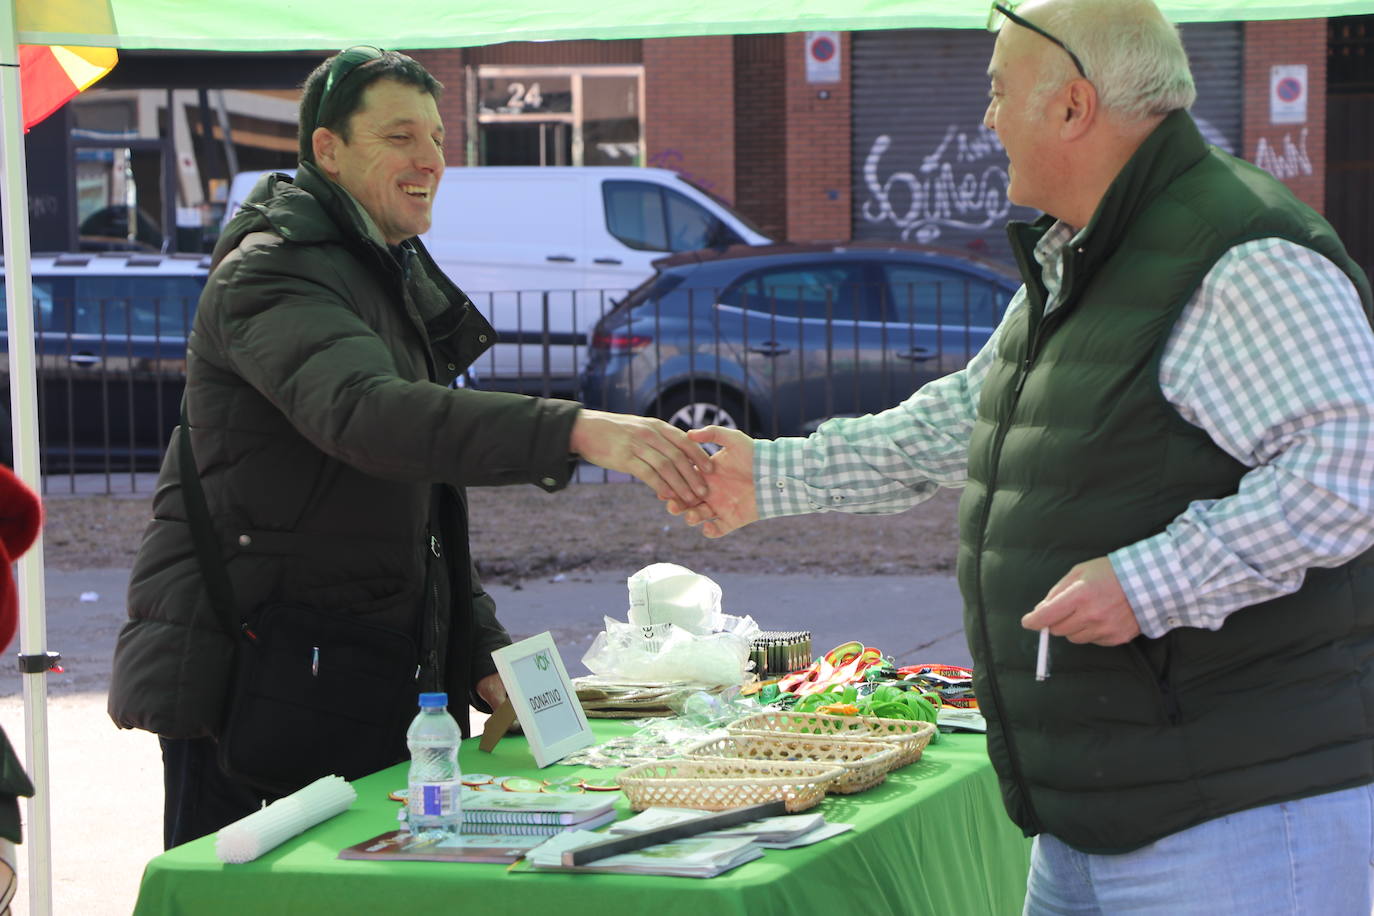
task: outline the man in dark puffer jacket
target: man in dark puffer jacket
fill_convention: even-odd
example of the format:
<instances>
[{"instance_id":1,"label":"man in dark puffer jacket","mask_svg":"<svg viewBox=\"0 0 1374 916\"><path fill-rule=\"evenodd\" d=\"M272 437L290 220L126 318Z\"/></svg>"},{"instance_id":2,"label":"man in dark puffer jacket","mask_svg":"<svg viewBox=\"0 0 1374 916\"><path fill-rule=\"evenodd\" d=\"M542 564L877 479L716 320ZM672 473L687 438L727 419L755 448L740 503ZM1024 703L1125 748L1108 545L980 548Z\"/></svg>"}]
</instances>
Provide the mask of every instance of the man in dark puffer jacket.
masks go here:
<instances>
[{"instance_id":1,"label":"man in dark puffer jacket","mask_svg":"<svg viewBox=\"0 0 1374 916\"><path fill-rule=\"evenodd\" d=\"M186 410L195 462L241 616L268 603L286 603L351 615L413 638L420 662L417 691L446 690L466 735L468 701L490 709L506 698L490 652L510 642L474 572L468 550L464 486L531 483L552 492L568 484L576 456L638 477L660 494L693 500L703 489L700 448L662 421L584 410L574 402L452 388L452 381L495 341L494 331L465 295L437 269L416 236L429 228L432 202L444 169L443 128L434 98L441 86L416 62L401 54L359 46L326 60L306 81L301 111L299 172L265 177L219 240L188 346ZM169 847L208 833L260 807L264 794L228 777L216 764L216 741L233 672L234 644L207 597L189 529L175 434L158 480L153 517L132 570L126 623L116 648L108 711L118 725L155 731L162 739L166 785L165 842ZM398 717L394 744L403 759L406 721Z\"/></svg>"}]
</instances>

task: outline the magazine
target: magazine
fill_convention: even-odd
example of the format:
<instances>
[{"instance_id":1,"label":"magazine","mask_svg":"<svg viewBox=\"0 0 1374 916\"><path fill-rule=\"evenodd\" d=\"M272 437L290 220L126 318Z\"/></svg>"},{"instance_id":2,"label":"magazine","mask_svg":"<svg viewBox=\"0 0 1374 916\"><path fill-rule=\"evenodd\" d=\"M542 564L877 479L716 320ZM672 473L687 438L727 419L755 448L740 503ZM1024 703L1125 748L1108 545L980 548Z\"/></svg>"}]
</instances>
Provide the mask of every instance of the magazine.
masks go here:
<instances>
[{"instance_id":1,"label":"magazine","mask_svg":"<svg viewBox=\"0 0 1374 916\"><path fill-rule=\"evenodd\" d=\"M574 831L554 836L526 853L523 868L513 869L518 872L558 871L580 873L646 874L706 878L710 878L762 856L762 851L749 837L718 838L699 836L680 839L601 859L586 865L566 866L562 864L563 854L584 846L605 841L605 834L582 831Z\"/></svg>"},{"instance_id":2,"label":"magazine","mask_svg":"<svg viewBox=\"0 0 1374 916\"><path fill-rule=\"evenodd\" d=\"M824 823L814 829L790 840L773 840L759 839L755 841L764 849L790 849L809 845L844 833L854 829L854 825L845 823Z\"/></svg>"},{"instance_id":3,"label":"magazine","mask_svg":"<svg viewBox=\"0 0 1374 916\"><path fill-rule=\"evenodd\" d=\"M534 847L544 842L546 837L508 834L457 834L438 841L419 839L407 831L392 830L342 850L337 857L341 859L395 861L441 861L509 864L518 860Z\"/></svg>"},{"instance_id":4,"label":"magazine","mask_svg":"<svg viewBox=\"0 0 1374 916\"><path fill-rule=\"evenodd\" d=\"M823 813L809 813L765 818L715 830L702 835L712 837L748 837L765 843L788 843L815 831L826 824ZM708 816L711 812L696 810L653 806L628 819L618 822L608 829L607 833L639 833Z\"/></svg>"}]
</instances>

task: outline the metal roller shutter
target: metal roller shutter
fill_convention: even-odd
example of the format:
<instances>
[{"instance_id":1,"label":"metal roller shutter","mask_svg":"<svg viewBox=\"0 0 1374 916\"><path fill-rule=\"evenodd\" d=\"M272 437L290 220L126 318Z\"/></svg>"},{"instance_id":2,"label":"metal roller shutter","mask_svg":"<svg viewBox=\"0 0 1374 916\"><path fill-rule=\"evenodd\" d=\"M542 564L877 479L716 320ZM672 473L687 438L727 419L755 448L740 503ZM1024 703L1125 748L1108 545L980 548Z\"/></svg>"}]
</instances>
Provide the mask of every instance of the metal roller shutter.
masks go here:
<instances>
[{"instance_id":1,"label":"metal roller shutter","mask_svg":"<svg viewBox=\"0 0 1374 916\"><path fill-rule=\"evenodd\" d=\"M855 239L900 239L977 252L1005 261L1011 260L1003 228L1007 220L1034 217L1033 210L1011 206L1006 199L1007 161L999 142L981 123L987 103L987 66L994 40L987 32L964 30L893 30L855 33L853 43L853 232Z\"/></svg>"},{"instance_id":2,"label":"metal roller shutter","mask_svg":"<svg viewBox=\"0 0 1374 916\"><path fill-rule=\"evenodd\" d=\"M1007 159L995 135L982 126L988 87L986 72L994 37L984 32L965 30L893 30L855 33L853 43L853 238L858 239L903 239L974 252L1010 263L1004 227L1008 220L1035 218L1034 210L1013 206L1006 200ZM1209 139L1234 152L1238 149L1241 130L1241 27L1234 23L1187 24L1182 31L1200 93L1195 111Z\"/></svg>"},{"instance_id":3,"label":"metal roller shutter","mask_svg":"<svg viewBox=\"0 0 1374 916\"><path fill-rule=\"evenodd\" d=\"M1192 113L1207 140L1233 155L1242 155L1243 24L1232 22L1183 24L1180 31L1188 54L1198 94Z\"/></svg>"}]
</instances>

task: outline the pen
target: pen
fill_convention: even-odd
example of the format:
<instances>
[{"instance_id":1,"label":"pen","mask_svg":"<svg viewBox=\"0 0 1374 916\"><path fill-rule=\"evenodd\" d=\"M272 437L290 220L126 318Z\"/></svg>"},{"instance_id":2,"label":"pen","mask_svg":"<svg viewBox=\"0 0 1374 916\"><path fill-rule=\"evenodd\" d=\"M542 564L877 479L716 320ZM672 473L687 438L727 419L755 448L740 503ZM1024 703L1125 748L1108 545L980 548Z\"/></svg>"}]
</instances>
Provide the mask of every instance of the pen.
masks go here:
<instances>
[{"instance_id":1,"label":"pen","mask_svg":"<svg viewBox=\"0 0 1374 916\"><path fill-rule=\"evenodd\" d=\"M1036 668L1036 681L1045 681L1049 676L1049 628L1040 629Z\"/></svg>"}]
</instances>

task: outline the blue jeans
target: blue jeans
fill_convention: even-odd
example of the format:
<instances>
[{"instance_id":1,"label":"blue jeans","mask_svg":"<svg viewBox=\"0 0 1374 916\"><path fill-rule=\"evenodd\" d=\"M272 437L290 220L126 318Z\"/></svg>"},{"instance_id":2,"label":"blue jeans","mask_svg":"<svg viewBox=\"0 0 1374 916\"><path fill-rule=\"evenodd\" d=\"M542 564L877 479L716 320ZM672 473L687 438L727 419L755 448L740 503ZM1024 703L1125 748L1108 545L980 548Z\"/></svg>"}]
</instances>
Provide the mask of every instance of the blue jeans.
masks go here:
<instances>
[{"instance_id":1,"label":"blue jeans","mask_svg":"<svg viewBox=\"0 0 1374 916\"><path fill-rule=\"evenodd\" d=\"M1374 903L1374 786L1366 786L1233 813L1178 832L1134 852L1117 855L1097 855L1078 852L1047 833L1035 839L1024 912L1027 916L1084 916L1088 914L1153 916L1370 916Z\"/></svg>"}]
</instances>

